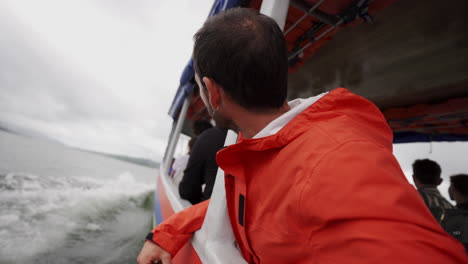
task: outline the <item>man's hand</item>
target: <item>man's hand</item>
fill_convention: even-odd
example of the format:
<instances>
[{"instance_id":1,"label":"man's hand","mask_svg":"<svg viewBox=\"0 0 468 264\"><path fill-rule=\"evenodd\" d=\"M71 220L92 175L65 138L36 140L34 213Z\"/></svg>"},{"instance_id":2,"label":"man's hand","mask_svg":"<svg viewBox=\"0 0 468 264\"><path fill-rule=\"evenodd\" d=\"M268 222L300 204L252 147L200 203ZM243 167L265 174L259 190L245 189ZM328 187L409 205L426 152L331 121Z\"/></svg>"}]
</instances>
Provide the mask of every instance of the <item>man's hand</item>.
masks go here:
<instances>
[{"instance_id":1,"label":"man's hand","mask_svg":"<svg viewBox=\"0 0 468 264\"><path fill-rule=\"evenodd\" d=\"M158 263L157 261L159 261L159 263L165 264L171 264L171 255L166 251L165 250L154 243L149 241L146 241L137 259L137 263L140 264L149 264Z\"/></svg>"}]
</instances>

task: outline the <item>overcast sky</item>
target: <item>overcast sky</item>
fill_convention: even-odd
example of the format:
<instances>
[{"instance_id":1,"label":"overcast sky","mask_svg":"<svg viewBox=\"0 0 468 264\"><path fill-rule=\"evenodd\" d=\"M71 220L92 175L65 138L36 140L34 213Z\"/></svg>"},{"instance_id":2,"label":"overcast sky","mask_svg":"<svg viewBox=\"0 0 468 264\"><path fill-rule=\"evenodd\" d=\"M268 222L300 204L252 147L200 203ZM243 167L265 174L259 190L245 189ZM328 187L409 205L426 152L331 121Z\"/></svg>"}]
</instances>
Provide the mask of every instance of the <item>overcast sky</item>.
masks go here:
<instances>
[{"instance_id":1,"label":"overcast sky","mask_svg":"<svg viewBox=\"0 0 468 264\"><path fill-rule=\"evenodd\" d=\"M206 18L213 0L66 0L1 0L0 8L0 122L19 126L42 133L70 145L95 150L143 157L160 160L165 148L171 124L167 112L178 85L180 75L191 53L193 35ZM447 176L456 173L468 173L468 143L434 143L395 145L395 153L407 176L411 176L411 163L417 158L430 158L440 162L446 184L440 188L446 193Z\"/></svg>"},{"instance_id":2,"label":"overcast sky","mask_svg":"<svg viewBox=\"0 0 468 264\"><path fill-rule=\"evenodd\" d=\"M1 0L0 8L0 122L14 125L40 132L70 145L102 151L159 159L163 153L171 124L167 112L178 85L180 75L191 54L193 35L206 18L213 1L209 0L155 0L40 0Z\"/></svg>"}]
</instances>

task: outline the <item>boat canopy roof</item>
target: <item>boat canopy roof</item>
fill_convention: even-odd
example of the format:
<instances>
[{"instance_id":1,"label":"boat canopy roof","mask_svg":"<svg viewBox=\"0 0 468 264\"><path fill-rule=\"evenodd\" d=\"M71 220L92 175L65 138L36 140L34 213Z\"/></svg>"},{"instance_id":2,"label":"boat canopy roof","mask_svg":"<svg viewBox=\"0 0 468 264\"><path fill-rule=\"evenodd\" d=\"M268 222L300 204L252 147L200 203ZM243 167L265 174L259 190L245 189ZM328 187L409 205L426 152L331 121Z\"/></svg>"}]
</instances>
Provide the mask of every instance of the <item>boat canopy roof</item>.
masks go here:
<instances>
[{"instance_id":1,"label":"boat canopy roof","mask_svg":"<svg viewBox=\"0 0 468 264\"><path fill-rule=\"evenodd\" d=\"M468 16L464 15L465 0L454 0L448 6L436 0L397 1L393 0L291 0L284 32L288 44L289 56L289 68L288 97L292 99L298 97L309 97L342 86L372 101L382 110L394 133L394 143L438 141L468 141L468 68L465 61L468 57L468 31L465 27L468 22ZM190 135L190 120L210 119L195 87L193 66L191 58L182 74L177 92L168 114L176 120L185 99L191 96L184 133ZM260 9L262 0L215 0L209 15L214 15L226 9L240 6Z\"/></svg>"}]
</instances>

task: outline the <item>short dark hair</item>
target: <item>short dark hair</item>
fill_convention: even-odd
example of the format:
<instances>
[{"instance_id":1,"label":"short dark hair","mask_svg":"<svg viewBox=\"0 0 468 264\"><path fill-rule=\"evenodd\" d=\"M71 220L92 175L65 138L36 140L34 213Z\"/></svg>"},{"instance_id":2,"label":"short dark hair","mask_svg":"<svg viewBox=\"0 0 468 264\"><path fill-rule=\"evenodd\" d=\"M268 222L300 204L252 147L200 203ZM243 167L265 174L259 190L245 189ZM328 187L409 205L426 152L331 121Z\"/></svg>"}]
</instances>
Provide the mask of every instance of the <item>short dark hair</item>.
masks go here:
<instances>
[{"instance_id":1,"label":"short dark hair","mask_svg":"<svg viewBox=\"0 0 468 264\"><path fill-rule=\"evenodd\" d=\"M412 164L413 170L413 175L423 184L429 184L438 185L441 174L441 168L436 162L429 159L419 159L421 160L417 160Z\"/></svg>"},{"instance_id":2,"label":"short dark hair","mask_svg":"<svg viewBox=\"0 0 468 264\"><path fill-rule=\"evenodd\" d=\"M200 78L209 77L222 86L227 95L244 108L253 111L262 111L281 107L285 102L287 95L288 61L287 56L287 47L285 39L281 30L275 21L253 9L243 8L233 8L209 18L198 32L194 36L195 41L193 55L193 59L195 71Z\"/></svg>"},{"instance_id":3,"label":"short dark hair","mask_svg":"<svg viewBox=\"0 0 468 264\"><path fill-rule=\"evenodd\" d=\"M459 192L463 195L468 195L468 175L466 174L458 174L450 177L450 181L453 187Z\"/></svg>"},{"instance_id":4,"label":"short dark hair","mask_svg":"<svg viewBox=\"0 0 468 264\"><path fill-rule=\"evenodd\" d=\"M213 127L213 126L209 121L205 120L198 120L193 123L192 128L193 133L197 136L199 135L206 130Z\"/></svg>"}]
</instances>

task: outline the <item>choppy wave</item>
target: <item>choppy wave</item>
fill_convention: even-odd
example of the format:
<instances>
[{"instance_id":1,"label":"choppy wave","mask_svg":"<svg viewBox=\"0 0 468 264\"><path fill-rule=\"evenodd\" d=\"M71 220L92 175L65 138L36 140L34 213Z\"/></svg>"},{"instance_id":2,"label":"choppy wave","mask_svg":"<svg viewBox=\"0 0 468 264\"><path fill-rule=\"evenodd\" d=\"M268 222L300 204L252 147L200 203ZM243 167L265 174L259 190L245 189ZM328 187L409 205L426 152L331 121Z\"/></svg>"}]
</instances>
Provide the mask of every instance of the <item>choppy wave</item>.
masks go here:
<instances>
[{"instance_id":1,"label":"choppy wave","mask_svg":"<svg viewBox=\"0 0 468 264\"><path fill-rule=\"evenodd\" d=\"M117 176L114 180L102 180L91 178L51 177L26 173L12 172L0 176L0 263L73 263L125 263L125 253L134 241L142 241L141 233L147 232L150 224L151 210L145 210L144 205L150 199L153 186L136 182L133 176L127 172ZM117 250L122 250L122 254L114 254Z\"/></svg>"}]
</instances>

